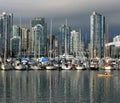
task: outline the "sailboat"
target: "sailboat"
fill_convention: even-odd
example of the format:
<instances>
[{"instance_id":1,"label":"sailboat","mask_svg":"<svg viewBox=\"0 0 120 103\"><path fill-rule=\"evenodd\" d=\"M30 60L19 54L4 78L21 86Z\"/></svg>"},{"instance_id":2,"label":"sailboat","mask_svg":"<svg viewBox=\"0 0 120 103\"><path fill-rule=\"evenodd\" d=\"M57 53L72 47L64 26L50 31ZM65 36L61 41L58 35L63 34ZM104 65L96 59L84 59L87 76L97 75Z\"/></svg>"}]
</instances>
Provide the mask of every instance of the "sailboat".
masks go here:
<instances>
[{"instance_id":1,"label":"sailboat","mask_svg":"<svg viewBox=\"0 0 120 103\"><path fill-rule=\"evenodd\" d=\"M52 44L52 21L51 19L50 32L50 55L49 59L50 59L47 66L46 65L46 70L54 70L55 68L55 66L53 64L51 60L51 56Z\"/></svg>"},{"instance_id":2,"label":"sailboat","mask_svg":"<svg viewBox=\"0 0 120 103\"><path fill-rule=\"evenodd\" d=\"M106 49L105 54L105 58L104 69L106 70L110 70L115 69L113 67L112 58L108 57L108 24L107 26L107 30L106 33L107 31L106 36L106 44L105 51Z\"/></svg>"},{"instance_id":3,"label":"sailboat","mask_svg":"<svg viewBox=\"0 0 120 103\"><path fill-rule=\"evenodd\" d=\"M5 58L7 57L7 22L6 20L5 29L5 37L4 41L5 45L4 50L4 59L1 65L1 69L4 70L12 70L13 68L12 64L11 63L10 59Z\"/></svg>"},{"instance_id":4,"label":"sailboat","mask_svg":"<svg viewBox=\"0 0 120 103\"><path fill-rule=\"evenodd\" d=\"M21 46L21 41L19 41L19 46L18 58L15 60L13 64L15 70L25 70L27 67L27 61L25 62L24 63L25 59L24 58L24 62L23 59L22 57L20 61L20 59L17 59L21 57L19 57L20 56ZM20 18L20 29L21 29L21 16ZM21 34L21 30L20 30L20 34Z\"/></svg>"},{"instance_id":5,"label":"sailboat","mask_svg":"<svg viewBox=\"0 0 120 103\"><path fill-rule=\"evenodd\" d=\"M93 49L92 47L93 51L93 57L89 59L89 69L94 70L98 70L99 68L99 58L96 57L96 51L95 38L93 41ZM94 36L93 37L94 39Z\"/></svg>"},{"instance_id":6,"label":"sailboat","mask_svg":"<svg viewBox=\"0 0 120 103\"><path fill-rule=\"evenodd\" d=\"M86 62L84 59L85 58L83 54L83 51L81 49L82 45L81 47L81 29L80 32L80 53L79 57L77 52L78 50L76 48L76 61L77 59L76 68L78 70L83 70L87 68L85 66ZM76 44L77 46L79 45L77 44ZM77 42L76 41L76 43L77 43Z\"/></svg>"},{"instance_id":7,"label":"sailboat","mask_svg":"<svg viewBox=\"0 0 120 103\"><path fill-rule=\"evenodd\" d=\"M63 70L70 70L72 67L70 62L67 62L67 60L69 60L71 56L69 54L68 56L67 49L67 39L66 41L67 37L66 38L67 35L65 30L65 54L63 56L65 60L64 59L64 63L63 61L61 67ZM67 25L67 19L66 21L66 27Z\"/></svg>"}]
</instances>

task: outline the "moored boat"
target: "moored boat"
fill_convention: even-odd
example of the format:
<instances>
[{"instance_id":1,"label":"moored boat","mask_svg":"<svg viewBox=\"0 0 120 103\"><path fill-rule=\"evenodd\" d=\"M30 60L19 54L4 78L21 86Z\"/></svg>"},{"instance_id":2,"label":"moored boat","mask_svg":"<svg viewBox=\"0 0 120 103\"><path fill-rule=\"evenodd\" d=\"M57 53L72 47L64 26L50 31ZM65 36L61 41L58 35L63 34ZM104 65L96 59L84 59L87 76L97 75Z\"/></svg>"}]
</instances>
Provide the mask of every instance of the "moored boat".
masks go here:
<instances>
[{"instance_id":1,"label":"moored boat","mask_svg":"<svg viewBox=\"0 0 120 103\"><path fill-rule=\"evenodd\" d=\"M113 70L118 68L118 64L117 64L115 59L110 58L106 58L105 60L104 67L105 70Z\"/></svg>"},{"instance_id":2,"label":"moored boat","mask_svg":"<svg viewBox=\"0 0 120 103\"><path fill-rule=\"evenodd\" d=\"M63 63L61 67L63 71L64 70L70 70L72 68L71 65L70 65L67 63Z\"/></svg>"},{"instance_id":3,"label":"moored boat","mask_svg":"<svg viewBox=\"0 0 120 103\"><path fill-rule=\"evenodd\" d=\"M51 60L50 62L49 60L48 65L46 65L46 70L55 70L56 69Z\"/></svg>"},{"instance_id":4,"label":"moored boat","mask_svg":"<svg viewBox=\"0 0 120 103\"><path fill-rule=\"evenodd\" d=\"M96 59L90 59L89 64L89 69L94 70L98 70L99 68L99 61Z\"/></svg>"},{"instance_id":5,"label":"moored boat","mask_svg":"<svg viewBox=\"0 0 120 103\"><path fill-rule=\"evenodd\" d=\"M13 70L13 67L11 63L1 63L1 69L4 70Z\"/></svg>"},{"instance_id":6,"label":"moored boat","mask_svg":"<svg viewBox=\"0 0 120 103\"><path fill-rule=\"evenodd\" d=\"M15 61L14 65L14 69L17 70L25 70L26 68L26 66L19 61L17 61L19 60Z\"/></svg>"}]
</instances>

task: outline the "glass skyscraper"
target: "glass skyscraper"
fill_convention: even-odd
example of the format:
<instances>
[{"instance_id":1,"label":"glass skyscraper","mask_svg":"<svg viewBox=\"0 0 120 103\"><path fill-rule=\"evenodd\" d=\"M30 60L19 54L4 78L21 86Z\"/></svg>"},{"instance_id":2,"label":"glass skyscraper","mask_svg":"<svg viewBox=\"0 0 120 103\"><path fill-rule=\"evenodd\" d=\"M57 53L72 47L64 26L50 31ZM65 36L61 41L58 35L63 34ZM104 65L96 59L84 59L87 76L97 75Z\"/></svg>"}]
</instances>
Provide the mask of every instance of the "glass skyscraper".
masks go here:
<instances>
[{"instance_id":1,"label":"glass skyscraper","mask_svg":"<svg viewBox=\"0 0 120 103\"><path fill-rule=\"evenodd\" d=\"M40 18L36 18L32 20L31 21L30 28L31 34L29 39L30 43L29 41L30 46L29 44L29 50L31 53L35 53L36 55L36 52L41 54L38 54L44 56L47 54L47 42L46 44L47 40L47 24L45 22L45 18L42 18L38 17ZM39 44L38 42L38 38L40 41L40 42ZM38 44L41 46L36 47ZM38 47L39 49L40 50L37 49Z\"/></svg>"},{"instance_id":2,"label":"glass skyscraper","mask_svg":"<svg viewBox=\"0 0 120 103\"><path fill-rule=\"evenodd\" d=\"M74 30L71 31L70 44L70 51L72 54L76 54L77 55L79 51L80 47L80 37L79 32L77 32Z\"/></svg>"},{"instance_id":3,"label":"glass skyscraper","mask_svg":"<svg viewBox=\"0 0 120 103\"><path fill-rule=\"evenodd\" d=\"M105 23L105 17L100 14L96 12L93 12L93 13L90 18L90 57L93 58L97 57L100 58L104 57L105 52L104 48L105 50L105 26L106 28Z\"/></svg>"},{"instance_id":4,"label":"glass skyscraper","mask_svg":"<svg viewBox=\"0 0 120 103\"><path fill-rule=\"evenodd\" d=\"M66 25L61 25L59 29L60 34L59 35L59 54L62 55L65 53L70 54L70 27Z\"/></svg>"},{"instance_id":5,"label":"glass skyscraper","mask_svg":"<svg viewBox=\"0 0 120 103\"><path fill-rule=\"evenodd\" d=\"M0 51L2 53L0 53L3 57L3 53L5 49L5 39L6 41L6 52L7 56L6 54L7 57L10 56L10 38L12 37L12 33L13 21L13 14L11 13L8 14L4 12L0 15L0 42L2 46L3 47L0 47L1 50Z\"/></svg>"},{"instance_id":6,"label":"glass skyscraper","mask_svg":"<svg viewBox=\"0 0 120 103\"><path fill-rule=\"evenodd\" d=\"M13 25L13 31L12 36L21 36L20 33L20 27L16 25Z\"/></svg>"},{"instance_id":7,"label":"glass skyscraper","mask_svg":"<svg viewBox=\"0 0 120 103\"><path fill-rule=\"evenodd\" d=\"M34 55L35 57L39 56L40 57L42 55L44 55L44 41L43 43L44 39L43 33L44 35L43 30L43 26L39 24L38 24L32 28L32 34L34 34L32 38L34 38L34 41L32 45L34 46L33 51L34 49Z\"/></svg>"},{"instance_id":8,"label":"glass skyscraper","mask_svg":"<svg viewBox=\"0 0 120 103\"><path fill-rule=\"evenodd\" d=\"M13 36L10 40L10 46L11 56L17 57L15 56L20 56L21 46L21 40L20 36Z\"/></svg>"}]
</instances>

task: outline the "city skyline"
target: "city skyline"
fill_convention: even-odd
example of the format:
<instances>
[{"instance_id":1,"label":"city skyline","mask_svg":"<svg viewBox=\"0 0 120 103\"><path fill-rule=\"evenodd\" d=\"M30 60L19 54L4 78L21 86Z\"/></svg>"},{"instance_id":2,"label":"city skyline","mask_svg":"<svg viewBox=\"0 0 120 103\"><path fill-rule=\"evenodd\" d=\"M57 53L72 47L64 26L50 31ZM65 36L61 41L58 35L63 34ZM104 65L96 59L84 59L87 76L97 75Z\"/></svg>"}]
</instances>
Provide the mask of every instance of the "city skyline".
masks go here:
<instances>
[{"instance_id":1,"label":"city skyline","mask_svg":"<svg viewBox=\"0 0 120 103\"><path fill-rule=\"evenodd\" d=\"M108 0L99 0L101 1L92 0L86 1L88 0L80 0L82 1L76 0L67 0L65 1L61 0L60 2L58 1L52 0L49 2L48 0L40 1L42 0L27 1L29 0L24 1L24 0L19 1L13 0L12 1L6 0L2 0L0 4L0 11L1 13L5 11L6 12L12 12L14 15L14 24L19 24L19 18L21 17L22 26L24 26L28 27L30 24L30 20L36 17L45 17L46 21L48 25L48 30L49 28L50 20L52 17L53 21L53 33L57 33L55 32L58 31L58 27L62 24L65 24L65 20L67 17L68 21L68 25L69 25L78 32L80 27L82 31L82 34L86 34L90 35L90 15L91 15L93 11L95 11L105 16L106 18L106 20L109 26L109 37L112 38L120 33L119 27L120 25L120 19L119 21L120 16L119 12L120 8L119 5L120 1L116 0L112 0L108 2ZM111 38L110 40L112 40Z\"/></svg>"}]
</instances>

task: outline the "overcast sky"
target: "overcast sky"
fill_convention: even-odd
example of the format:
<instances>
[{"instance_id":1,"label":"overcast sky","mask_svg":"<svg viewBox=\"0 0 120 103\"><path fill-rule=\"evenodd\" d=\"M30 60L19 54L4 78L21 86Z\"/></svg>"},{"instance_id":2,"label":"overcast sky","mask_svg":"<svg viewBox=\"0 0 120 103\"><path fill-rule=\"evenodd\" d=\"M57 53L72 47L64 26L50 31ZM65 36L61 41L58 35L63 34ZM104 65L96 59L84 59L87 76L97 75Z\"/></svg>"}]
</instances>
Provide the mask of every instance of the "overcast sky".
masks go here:
<instances>
[{"instance_id":1,"label":"overcast sky","mask_svg":"<svg viewBox=\"0 0 120 103\"><path fill-rule=\"evenodd\" d=\"M15 22L15 23L19 23L19 19L17 19L21 16L23 25L29 25L29 22L32 18L37 17L44 17L46 18L46 22L49 24L51 17L53 20L53 31L56 31L59 25L65 23L65 19L67 18L68 20L68 24L78 31L80 27L81 29L82 27L83 32L89 34L90 16L91 15L93 11L95 11L105 16L109 26L109 34L113 36L114 35L120 34L120 0L0 0L0 13L2 13L4 11L8 13L11 12L14 14Z\"/></svg>"}]
</instances>

